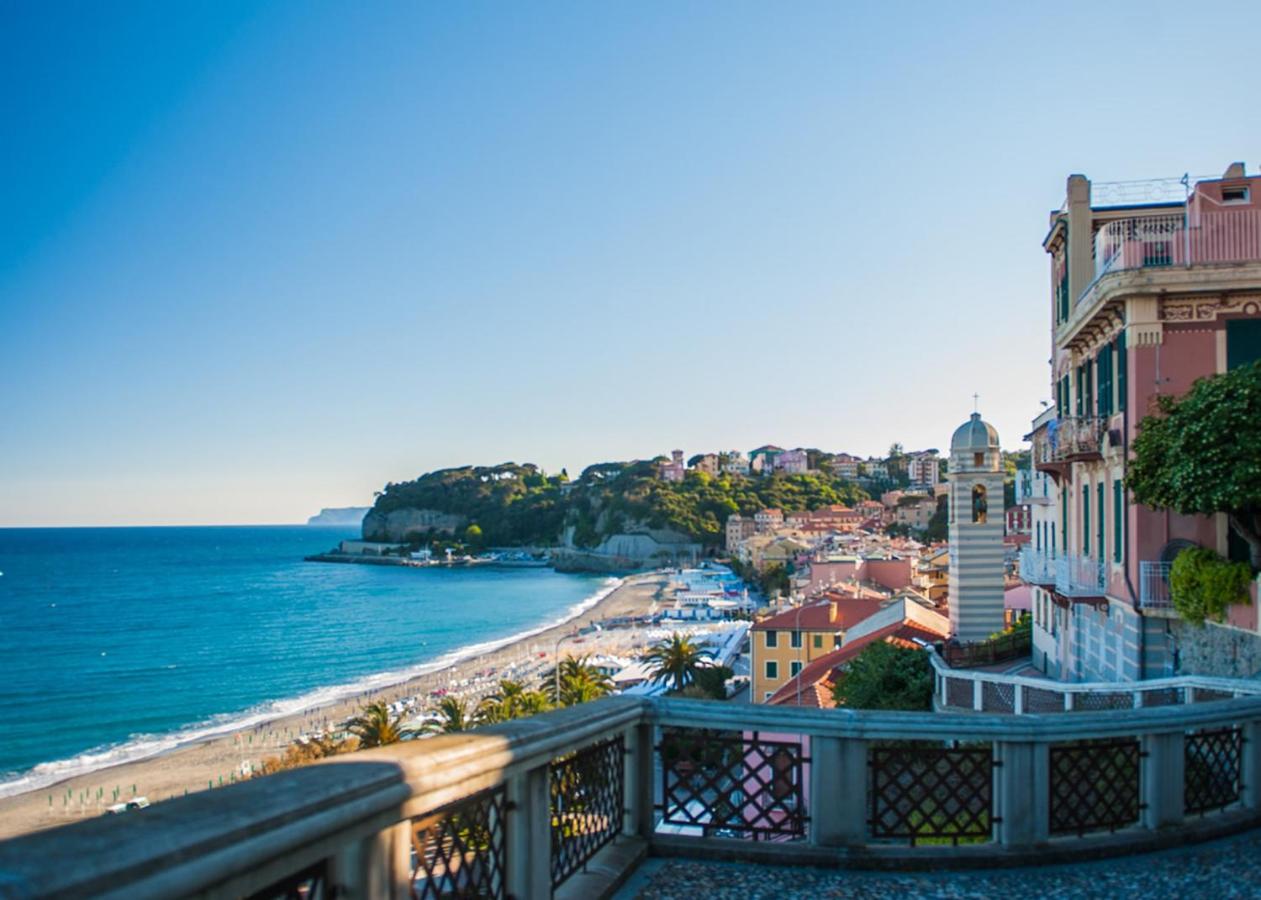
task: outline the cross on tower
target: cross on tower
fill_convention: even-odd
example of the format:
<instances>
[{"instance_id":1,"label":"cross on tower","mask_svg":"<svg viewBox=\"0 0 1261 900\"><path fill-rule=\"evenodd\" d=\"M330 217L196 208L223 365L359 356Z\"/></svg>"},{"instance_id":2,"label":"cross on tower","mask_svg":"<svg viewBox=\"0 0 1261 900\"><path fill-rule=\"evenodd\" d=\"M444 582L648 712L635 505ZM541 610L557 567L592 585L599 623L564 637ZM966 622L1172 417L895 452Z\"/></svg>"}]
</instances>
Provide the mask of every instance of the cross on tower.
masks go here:
<instances>
[{"instance_id":1,"label":"cross on tower","mask_svg":"<svg viewBox=\"0 0 1261 900\"><path fill-rule=\"evenodd\" d=\"M978 392L973 394L974 404L974 412L979 412L979 396Z\"/></svg>"}]
</instances>

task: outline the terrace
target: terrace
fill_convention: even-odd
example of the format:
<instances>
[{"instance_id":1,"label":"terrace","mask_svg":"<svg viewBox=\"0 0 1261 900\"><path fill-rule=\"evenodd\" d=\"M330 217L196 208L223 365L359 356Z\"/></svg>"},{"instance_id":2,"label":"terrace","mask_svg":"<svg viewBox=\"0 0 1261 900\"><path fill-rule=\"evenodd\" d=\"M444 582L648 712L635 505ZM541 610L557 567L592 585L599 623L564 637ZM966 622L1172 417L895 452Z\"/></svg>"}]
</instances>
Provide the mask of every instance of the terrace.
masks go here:
<instances>
[{"instance_id":1,"label":"terrace","mask_svg":"<svg viewBox=\"0 0 1261 900\"><path fill-rule=\"evenodd\" d=\"M1207 699L1203 702L1045 715L964 712L890 713L759 706L673 699L616 697L476 731L369 751L164 803L122 816L91 820L0 844L0 891L19 896L337 898L470 896L538 898L608 896L650 856L675 859L666 866L710 866L700 860L738 859L770 866L799 865L895 869L1027 865L1170 847L1248 829L1261 821L1261 696ZM748 877L780 879L772 867Z\"/></svg>"}]
</instances>

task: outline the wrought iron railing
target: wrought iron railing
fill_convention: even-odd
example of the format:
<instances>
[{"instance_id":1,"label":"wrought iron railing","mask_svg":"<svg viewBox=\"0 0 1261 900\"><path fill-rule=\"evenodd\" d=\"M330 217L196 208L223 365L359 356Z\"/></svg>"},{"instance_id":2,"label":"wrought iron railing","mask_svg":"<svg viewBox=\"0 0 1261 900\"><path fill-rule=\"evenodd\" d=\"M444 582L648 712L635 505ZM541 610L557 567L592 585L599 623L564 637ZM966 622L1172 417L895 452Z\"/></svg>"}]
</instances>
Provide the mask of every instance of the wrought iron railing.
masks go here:
<instances>
[{"instance_id":1,"label":"wrought iron railing","mask_svg":"<svg viewBox=\"0 0 1261 900\"><path fill-rule=\"evenodd\" d=\"M562 883L589 861L597 852L620 833L623 826L625 739L619 735L585 748L552 763L550 769L552 882L554 886Z\"/></svg>"},{"instance_id":2,"label":"wrought iron railing","mask_svg":"<svg viewBox=\"0 0 1261 900\"><path fill-rule=\"evenodd\" d=\"M1069 598L1100 597L1105 596L1107 587L1106 565L1103 561L1083 556L1061 556L1055 560L1055 589L1057 593Z\"/></svg>"},{"instance_id":3,"label":"wrought iron railing","mask_svg":"<svg viewBox=\"0 0 1261 900\"><path fill-rule=\"evenodd\" d=\"M946 664L956 668L968 668L991 665L1024 657L1030 655L1032 644L1032 637L1030 629L1020 629L981 641L967 642L948 641L942 645L942 654Z\"/></svg>"},{"instance_id":4,"label":"wrought iron railing","mask_svg":"<svg viewBox=\"0 0 1261 900\"><path fill-rule=\"evenodd\" d=\"M1169 577L1172 564L1167 562L1139 561L1139 608L1147 610L1172 609L1172 601L1169 588Z\"/></svg>"},{"instance_id":5,"label":"wrought iron railing","mask_svg":"<svg viewBox=\"0 0 1261 900\"><path fill-rule=\"evenodd\" d=\"M1046 585L1054 584L1056 579L1055 570L1056 560L1045 552L1026 547L1020 551L1019 562L1019 573L1022 580L1029 584Z\"/></svg>"},{"instance_id":6,"label":"wrought iron railing","mask_svg":"<svg viewBox=\"0 0 1261 900\"><path fill-rule=\"evenodd\" d=\"M1106 418L1094 416L1073 416L1058 419L1056 429L1048 429L1051 446L1052 458L1057 461L1070 461L1098 457L1103 451L1103 440L1106 429Z\"/></svg>"},{"instance_id":7,"label":"wrought iron railing","mask_svg":"<svg viewBox=\"0 0 1261 900\"><path fill-rule=\"evenodd\" d=\"M1006 861L1036 862L1054 834L1058 859L1107 847L1134 849L1207 834L1199 817L1214 817L1210 831L1261 825L1261 696L1211 702L1232 693L1224 683L1210 680L1179 687L1200 702L1042 716L826 710L661 698L616 697L471 732L380 748L170 801L122 816L97 818L0 843L0 871L16 896L184 897L376 896L581 897L606 895L646 853L725 855L758 861L840 864L857 856L881 864L982 865L1000 851ZM1016 713L1035 696L1019 684L979 681L975 694Z\"/></svg>"}]
</instances>

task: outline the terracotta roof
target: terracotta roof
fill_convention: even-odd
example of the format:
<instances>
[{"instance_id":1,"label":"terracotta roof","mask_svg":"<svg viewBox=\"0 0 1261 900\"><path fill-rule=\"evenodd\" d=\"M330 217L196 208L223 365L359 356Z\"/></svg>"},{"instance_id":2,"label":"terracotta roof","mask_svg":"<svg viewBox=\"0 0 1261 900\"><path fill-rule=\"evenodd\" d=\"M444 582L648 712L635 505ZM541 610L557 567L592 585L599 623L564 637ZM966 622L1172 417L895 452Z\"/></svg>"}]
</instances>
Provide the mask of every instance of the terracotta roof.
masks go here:
<instances>
[{"instance_id":1,"label":"terracotta roof","mask_svg":"<svg viewBox=\"0 0 1261 900\"><path fill-rule=\"evenodd\" d=\"M798 682L801 682L800 705L821 708L834 708L836 704L832 696L836 669L848 663L869 645L879 640L885 640L898 646L912 648L920 646L915 639L930 643L941 640L945 635L924 627L918 623L904 620L858 638L812 661L796 676L791 678L765 702L772 705L798 705Z\"/></svg>"},{"instance_id":2,"label":"terracotta roof","mask_svg":"<svg viewBox=\"0 0 1261 900\"><path fill-rule=\"evenodd\" d=\"M882 604L877 599L845 595L837 599L786 610L754 625L753 630L760 631L771 630L840 631L851 627L879 610ZM835 620L831 619L830 608L834 603L837 607Z\"/></svg>"}]
</instances>

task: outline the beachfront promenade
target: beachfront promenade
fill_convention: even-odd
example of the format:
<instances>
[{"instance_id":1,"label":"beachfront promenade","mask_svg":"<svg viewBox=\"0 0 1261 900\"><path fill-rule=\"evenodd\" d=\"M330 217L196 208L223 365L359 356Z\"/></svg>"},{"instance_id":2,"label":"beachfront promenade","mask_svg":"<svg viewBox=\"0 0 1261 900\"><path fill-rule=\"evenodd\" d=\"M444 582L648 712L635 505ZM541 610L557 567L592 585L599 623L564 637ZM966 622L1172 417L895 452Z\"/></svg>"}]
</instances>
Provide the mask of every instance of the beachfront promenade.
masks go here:
<instances>
[{"instance_id":1,"label":"beachfront promenade","mask_svg":"<svg viewBox=\"0 0 1261 900\"><path fill-rule=\"evenodd\" d=\"M349 898L465 895L533 897L606 897L648 856L884 869L986 868L1064 862L1172 847L1240 832L1261 823L1261 697L1122 710L1018 715L959 712L899 713L797 708L619 696L479 730L359 753L159 805L127 816L97 819L0 843L0 881L22 896L205 897L292 896L300 884L311 896Z\"/></svg>"}]
</instances>

